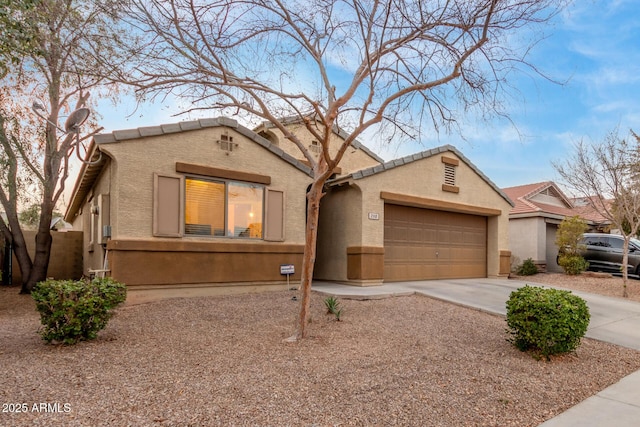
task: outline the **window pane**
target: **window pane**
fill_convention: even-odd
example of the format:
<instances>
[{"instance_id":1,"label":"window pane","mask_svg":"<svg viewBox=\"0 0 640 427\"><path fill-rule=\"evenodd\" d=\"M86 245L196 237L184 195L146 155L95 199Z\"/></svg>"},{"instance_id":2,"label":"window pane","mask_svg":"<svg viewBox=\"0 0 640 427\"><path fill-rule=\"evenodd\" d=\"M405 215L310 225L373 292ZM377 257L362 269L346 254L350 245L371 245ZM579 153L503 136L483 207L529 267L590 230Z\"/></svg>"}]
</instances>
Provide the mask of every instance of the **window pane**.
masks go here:
<instances>
[{"instance_id":1,"label":"window pane","mask_svg":"<svg viewBox=\"0 0 640 427\"><path fill-rule=\"evenodd\" d=\"M262 186L238 183L228 183L228 236L262 239L263 208L263 195L264 191Z\"/></svg>"},{"instance_id":2,"label":"window pane","mask_svg":"<svg viewBox=\"0 0 640 427\"><path fill-rule=\"evenodd\" d=\"M224 183L206 181L191 179L186 179L186 185L185 234L190 235L207 235L224 236L224 219L225 187Z\"/></svg>"},{"instance_id":3,"label":"window pane","mask_svg":"<svg viewBox=\"0 0 640 427\"><path fill-rule=\"evenodd\" d=\"M618 238L611 237L608 239L609 243L609 247L616 249L623 249L624 242L622 238L618 239Z\"/></svg>"}]
</instances>

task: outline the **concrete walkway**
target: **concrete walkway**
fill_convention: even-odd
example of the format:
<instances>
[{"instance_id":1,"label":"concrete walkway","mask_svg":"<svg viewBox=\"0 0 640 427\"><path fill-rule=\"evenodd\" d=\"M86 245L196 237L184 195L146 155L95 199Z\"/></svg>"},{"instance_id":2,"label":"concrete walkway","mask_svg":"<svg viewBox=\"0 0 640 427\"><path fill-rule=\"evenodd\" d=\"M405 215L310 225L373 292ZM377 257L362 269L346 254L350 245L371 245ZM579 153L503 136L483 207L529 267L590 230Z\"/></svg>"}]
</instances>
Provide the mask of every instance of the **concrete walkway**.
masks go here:
<instances>
[{"instance_id":1,"label":"concrete walkway","mask_svg":"<svg viewBox=\"0 0 640 427\"><path fill-rule=\"evenodd\" d=\"M314 291L343 298L370 299L407 295L417 293L496 314L506 315L506 304L511 292L528 284L522 281L499 279L455 279L451 280L416 281L387 284L374 287L357 287L325 282L314 282L312 287ZM592 427L610 426L623 427L634 427L640 425L640 370L573 407L556 417L544 423L539 427L562 427L569 426ZM591 318L586 336L595 339L634 349L640 350L640 303L576 291L571 291L586 300L590 310ZM532 282L532 286L543 286Z\"/></svg>"}]
</instances>

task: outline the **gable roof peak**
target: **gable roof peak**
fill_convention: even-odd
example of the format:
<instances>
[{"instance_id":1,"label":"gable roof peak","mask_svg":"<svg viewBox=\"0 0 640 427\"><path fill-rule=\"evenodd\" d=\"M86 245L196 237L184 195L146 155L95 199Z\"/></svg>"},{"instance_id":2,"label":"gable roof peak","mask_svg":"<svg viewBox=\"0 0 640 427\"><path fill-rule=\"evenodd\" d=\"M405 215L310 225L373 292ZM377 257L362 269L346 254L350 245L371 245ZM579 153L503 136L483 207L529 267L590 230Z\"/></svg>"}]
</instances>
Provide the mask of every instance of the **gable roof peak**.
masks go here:
<instances>
[{"instance_id":1,"label":"gable roof peak","mask_svg":"<svg viewBox=\"0 0 640 427\"><path fill-rule=\"evenodd\" d=\"M499 188L465 156L457 148L449 144L444 145L388 161L376 166L370 167L356 171L344 176L327 181L328 185L336 184L338 185L346 181L361 179L373 175L423 159L429 158L442 153L450 152L454 154L500 195L504 199L512 206L514 206L513 201Z\"/></svg>"},{"instance_id":2,"label":"gable roof peak","mask_svg":"<svg viewBox=\"0 0 640 427\"><path fill-rule=\"evenodd\" d=\"M279 121L285 126L295 124L302 124L305 118L308 118L316 122L322 122L314 112L310 114L297 116L289 116L280 118ZM378 162L380 163L384 163L384 159L379 156L363 144L358 139L354 139L350 145L362 151ZM332 129L333 133L337 135L344 140L351 135L336 124L334 124ZM262 128L267 129L277 127L269 121L266 120L261 122L261 124L254 128L254 132L258 132Z\"/></svg>"},{"instance_id":3,"label":"gable roof peak","mask_svg":"<svg viewBox=\"0 0 640 427\"><path fill-rule=\"evenodd\" d=\"M560 200L569 207L573 206L570 200L562 191L554 181L543 181L535 183L503 188L504 191L513 199L519 199L525 201L529 200L536 196L548 190L553 194L551 194Z\"/></svg>"}]
</instances>

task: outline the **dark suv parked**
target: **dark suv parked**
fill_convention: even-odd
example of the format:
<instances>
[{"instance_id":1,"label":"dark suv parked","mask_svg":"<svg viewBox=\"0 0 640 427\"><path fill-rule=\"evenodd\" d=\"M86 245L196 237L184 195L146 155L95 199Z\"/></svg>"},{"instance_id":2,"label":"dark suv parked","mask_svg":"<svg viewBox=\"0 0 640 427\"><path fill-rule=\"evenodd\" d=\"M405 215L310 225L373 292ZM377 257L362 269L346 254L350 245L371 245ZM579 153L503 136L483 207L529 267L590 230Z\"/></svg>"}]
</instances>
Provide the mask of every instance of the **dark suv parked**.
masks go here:
<instances>
[{"instance_id":1,"label":"dark suv parked","mask_svg":"<svg viewBox=\"0 0 640 427\"><path fill-rule=\"evenodd\" d=\"M581 242L585 247L582 255L589 263L589 270L598 271L604 271L614 273L621 273L623 253L623 237L619 235L594 233L585 233ZM640 240L632 238L629 243L628 268L628 273L640 275Z\"/></svg>"}]
</instances>

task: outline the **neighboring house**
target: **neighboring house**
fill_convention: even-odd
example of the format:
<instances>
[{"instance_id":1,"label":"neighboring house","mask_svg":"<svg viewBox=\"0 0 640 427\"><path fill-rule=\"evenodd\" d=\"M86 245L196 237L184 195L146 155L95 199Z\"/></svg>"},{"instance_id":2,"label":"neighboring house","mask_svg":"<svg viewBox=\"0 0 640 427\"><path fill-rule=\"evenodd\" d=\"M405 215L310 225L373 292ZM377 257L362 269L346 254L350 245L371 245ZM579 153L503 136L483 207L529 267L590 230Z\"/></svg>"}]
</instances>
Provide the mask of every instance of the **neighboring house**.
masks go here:
<instances>
[{"instance_id":1,"label":"neighboring house","mask_svg":"<svg viewBox=\"0 0 640 427\"><path fill-rule=\"evenodd\" d=\"M574 204L573 200L567 197L553 181L542 182L506 188L501 189L515 204L509 214L510 250L515 262L521 262L530 257L541 271L561 272L562 268L557 263L558 248L555 243L558 226L566 217L580 216L586 221L590 231L601 230L606 226L606 220L586 204Z\"/></svg>"},{"instance_id":2,"label":"neighboring house","mask_svg":"<svg viewBox=\"0 0 640 427\"><path fill-rule=\"evenodd\" d=\"M306 209L306 192L312 180L312 172L296 146L287 141L279 130L264 123L253 131L225 117L119 131L95 136L90 147L92 163L83 165L64 219L85 232L84 273L104 270L133 289L160 289L172 295L190 295L219 289L225 292L279 286L287 281L280 273L281 264L294 264L295 273L290 280L298 280L303 256ZM506 276L509 272L508 211L512 206L508 197L452 146L445 146L386 163L357 141L347 152L328 184L322 201L315 278L369 286L388 281L464 277ZM346 135L337 129L333 135L332 152ZM287 124L297 132L308 132L294 120ZM304 139L314 152L316 144L311 137Z\"/></svg>"}]
</instances>

